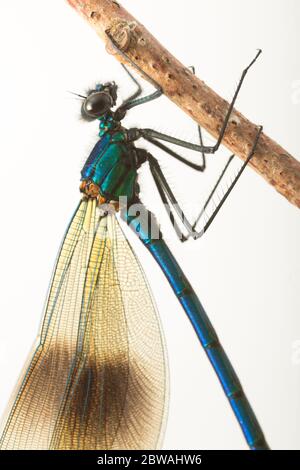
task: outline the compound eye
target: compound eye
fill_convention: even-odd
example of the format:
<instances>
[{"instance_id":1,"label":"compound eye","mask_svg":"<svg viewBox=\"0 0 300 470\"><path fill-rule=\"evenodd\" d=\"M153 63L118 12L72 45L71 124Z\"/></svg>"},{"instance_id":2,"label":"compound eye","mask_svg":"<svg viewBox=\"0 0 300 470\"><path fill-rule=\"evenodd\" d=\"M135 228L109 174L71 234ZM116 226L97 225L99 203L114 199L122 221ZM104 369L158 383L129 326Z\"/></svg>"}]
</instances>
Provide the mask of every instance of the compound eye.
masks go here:
<instances>
[{"instance_id":1,"label":"compound eye","mask_svg":"<svg viewBox=\"0 0 300 470\"><path fill-rule=\"evenodd\" d=\"M86 98L82 106L82 114L84 118L89 119L94 119L102 116L113 106L113 102L111 97L108 93L104 92L94 92Z\"/></svg>"}]
</instances>

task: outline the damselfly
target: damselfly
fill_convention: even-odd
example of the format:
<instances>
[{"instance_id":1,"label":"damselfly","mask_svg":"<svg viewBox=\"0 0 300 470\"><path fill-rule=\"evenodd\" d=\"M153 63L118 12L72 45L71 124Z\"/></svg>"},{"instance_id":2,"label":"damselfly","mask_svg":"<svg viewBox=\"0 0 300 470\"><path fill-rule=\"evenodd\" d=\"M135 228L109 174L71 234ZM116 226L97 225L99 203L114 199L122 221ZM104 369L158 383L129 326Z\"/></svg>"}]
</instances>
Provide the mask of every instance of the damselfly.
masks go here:
<instances>
[{"instance_id":1,"label":"damselfly","mask_svg":"<svg viewBox=\"0 0 300 470\"><path fill-rule=\"evenodd\" d=\"M100 137L82 169L80 188L83 196L67 230L59 253L50 287L42 328L30 361L21 377L1 438L1 449L151 449L159 447L162 439L167 410L168 387L166 354L162 332L149 289L140 265L122 231L115 213L116 208L122 219L133 229L160 266L190 320L201 343L216 373L251 449L268 449L261 429L233 368L196 294L164 241L156 219L144 206L140 199L136 171L147 161L155 183L173 226L182 241L191 238L197 239L207 230L254 153L262 128L258 127L249 155L237 176L202 229L196 230L205 205L195 223L191 224L184 215L155 157L135 144L141 137L160 148L170 156L198 171L203 171L206 165L205 154L216 152L220 145L244 77L261 52L260 50L243 74L224 121L217 143L213 146L204 146L200 127L198 145L149 129L127 129L120 124L128 110L157 98L162 94L162 89L148 77L156 89L151 95L141 97L142 88L126 68L129 75L137 86L137 90L116 109L117 87L114 82L99 84L82 99L82 117L88 121L98 119L100 123ZM166 145L162 141L199 152L203 155L201 164L193 163ZM223 176L223 171L207 202L211 199ZM177 216L187 231L183 235Z\"/></svg>"}]
</instances>

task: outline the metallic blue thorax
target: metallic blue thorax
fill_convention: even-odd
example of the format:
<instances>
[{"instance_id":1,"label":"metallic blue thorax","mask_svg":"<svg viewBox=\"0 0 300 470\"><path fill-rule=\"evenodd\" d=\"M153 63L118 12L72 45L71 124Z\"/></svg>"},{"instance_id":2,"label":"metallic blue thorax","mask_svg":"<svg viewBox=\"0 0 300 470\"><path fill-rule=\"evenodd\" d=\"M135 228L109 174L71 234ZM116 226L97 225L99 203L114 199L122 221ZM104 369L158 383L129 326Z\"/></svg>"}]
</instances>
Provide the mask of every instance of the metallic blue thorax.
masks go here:
<instances>
[{"instance_id":1,"label":"metallic blue thorax","mask_svg":"<svg viewBox=\"0 0 300 470\"><path fill-rule=\"evenodd\" d=\"M133 200L136 193L137 181L137 165L134 146L126 141L126 130L120 127L116 128L113 119L109 116L105 116L100 119L100 130L99 134L100 138L88 158L81 172L81 179L91 181L99 186L100 192L103 197L112 200L117 200L121 196L126 196L129 201Z\"/></svg>"}]
</instances>

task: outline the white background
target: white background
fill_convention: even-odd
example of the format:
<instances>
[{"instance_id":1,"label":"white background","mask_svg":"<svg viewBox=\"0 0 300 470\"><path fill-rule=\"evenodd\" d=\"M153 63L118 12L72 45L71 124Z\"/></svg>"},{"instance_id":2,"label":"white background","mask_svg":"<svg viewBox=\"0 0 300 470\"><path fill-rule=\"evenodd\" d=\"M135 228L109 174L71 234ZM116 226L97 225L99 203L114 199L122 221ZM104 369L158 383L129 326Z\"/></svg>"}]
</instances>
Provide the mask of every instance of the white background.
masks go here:
<instances>
[{"instance_id":1,"label":"white background","mask_svg":"<svg viewBox=\"0 0 300 470\"><path fill-rule=\"evenodd\" d=\"M38 330L45 296L58 246L70 217L77 204L80 168L97 138L97 123L87 124L79 120L79 103L66 90L82 92L97 81L113 79L120 84L120 93L124 98L131 89L130 84L116 61L107 55L101 42L87 24L62 0L33 0L8 2L0 0L1 94L0 153L1 157L0 308L0 407L2 412ZM156 191L147 170L142 174L143 197L148 206L154 208L162 221L166 238L200 297L238 373L272 448L300 449L300 307L299 285L300 263L299 245L300 227L299 212L252 170L248 169L203 240L182 245L177 241L158 206ZM263 55L249 74L240 94L237 107L254 122L264 124L265 131L296 157L300 154L299 131L300 103L300 2L296 0L190 0L181 3L170 0L145 2L124 0L122 4L186 65L195 65L197 74L225 98L230 99L242 70L253 57L258 47L263 48ZM134 247L142 261L155 295L166 336L170 360L171 393L169 418L164 445L168 449L226 448L243 449L247 447L229 406L190 325L163 276L141 244L134 240ZM207 175L194 174L155 151L181 203L193 214L229 151L223 149L218 156L210 156ZM156 128L182 138L196 139L195 124L166 98L131 112L125 124Z\"/></svg>"}]
</instances>

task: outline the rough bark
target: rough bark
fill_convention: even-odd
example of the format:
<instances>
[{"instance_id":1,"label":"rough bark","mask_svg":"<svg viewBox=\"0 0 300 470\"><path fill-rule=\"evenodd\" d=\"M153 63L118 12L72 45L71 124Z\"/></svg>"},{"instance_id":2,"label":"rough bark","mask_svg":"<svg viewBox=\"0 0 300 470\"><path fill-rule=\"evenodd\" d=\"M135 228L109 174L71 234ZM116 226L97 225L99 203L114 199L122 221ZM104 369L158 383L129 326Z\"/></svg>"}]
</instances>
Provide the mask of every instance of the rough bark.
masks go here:
<instances>
[{"instance_id":1,"label":"rough bark","mask_svg":"<svg viewBox=\"0 0 300 470\"><path fill-rule=\"evenodd\" d=\"M162 87L164 94L168 97L192 118L207 130L212 136L217 137L229 105L227 101L219 96L173 56L134 18L117 2L110 0L67 0L70 5L85 18L107 45L108 52L115 54L117 59L124 63L124 57L120 56L110 44L105 32L108 30L121 49L145 72ZM267 181L293 204L300 208L300 163L277 143L266 135L262 133L255 155L249 164ZM242 159L246 158L253 143L257 130L257 124L252 123L236 110L233 111L228 127L222 143Z\"/></svg>"}]
</instances>

